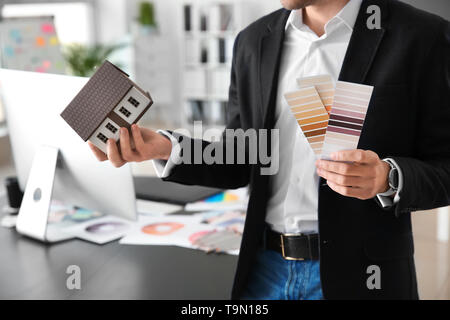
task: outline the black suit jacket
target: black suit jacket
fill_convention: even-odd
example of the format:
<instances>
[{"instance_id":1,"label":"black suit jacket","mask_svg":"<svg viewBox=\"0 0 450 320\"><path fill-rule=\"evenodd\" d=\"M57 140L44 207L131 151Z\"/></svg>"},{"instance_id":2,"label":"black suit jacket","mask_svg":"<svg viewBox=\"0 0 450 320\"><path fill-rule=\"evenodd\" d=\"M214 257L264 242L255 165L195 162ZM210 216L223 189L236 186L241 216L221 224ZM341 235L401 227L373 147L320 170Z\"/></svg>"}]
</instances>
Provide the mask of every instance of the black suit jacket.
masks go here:
<instances>
[{"instance_id":1,"label":"black suit jacket","mask_svg":"<svg viewBox=\"0 0 450 320\"><path fill-rule=\"evenodd\" d=\"M319 191L320 268L323 292L326 299L417 299L418 295L413 255L414 251L410 212L450 205L450 98L449 49L450 37L449 22L394 0L364 0L359 13L339 77L340 80L371 85L375 87L359 142L358 148L375 151L380 157L393 157L403 171L404 181L399 203L385 211L373 199L363 200L342 196L332 190L321 181ZM285 25L290 11L281 9L256 21L240 33L235 43L227 115L227 127L247 129L273 128L278 75ZM245 287L263 233L267 201L270 194L269 177L260 175L260 165L182 164L175 167L167 180L188 184L194 184L234 189L249 184L251 192L232 298L238 298ZM366 27L367 7L372 4L379 5L382 14L381 29L370 30ZM369 276L366 269L371 265L379 265L381 273L381 289L369 290L366 283ZM204 147L210 143L202 141Z\"/></svg>"}]
</instances>

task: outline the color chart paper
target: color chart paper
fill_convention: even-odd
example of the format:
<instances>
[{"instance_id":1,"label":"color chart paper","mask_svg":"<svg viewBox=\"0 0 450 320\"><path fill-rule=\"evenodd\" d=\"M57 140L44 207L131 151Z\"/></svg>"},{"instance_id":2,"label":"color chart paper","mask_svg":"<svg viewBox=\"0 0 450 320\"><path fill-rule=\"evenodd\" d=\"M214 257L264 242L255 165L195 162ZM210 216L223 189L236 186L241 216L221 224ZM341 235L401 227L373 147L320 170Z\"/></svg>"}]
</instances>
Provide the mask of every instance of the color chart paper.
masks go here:
<instances>
[{"instance_id":1,"label":"color chart paper","mask_svg":"<svg viewBox=\"0 0 450 320\"><path fill-rule=\"evenodd\" d=\"M66 64L63 56L52 16L37 16L35 17L28 17L6 18L0 22L0 40L2 67L4 68L38 72L64 74L65 72Z\"/></svg>"},{"instance_id":2,"label":"color chart paper","mask_svg":"<svg viewBox=\"0 0 450 320\"><path fill-rule=\"evenodd\" d=\"M315 154L320 155L322 150L326 129L328 124L329 116L321 100L319 95L314 87L306 87L290 93L286 93L284 96L291 110Z\"/></svg>"},{"instance_id":3,"label":"color chart paper","mask_svg":"<svg viewBox=\"0 0 450 320\"><path fill-rule=\"evenodd\" d=\"M333 102L334 92L335 92L334 85L331 75L317 75L319 76L314 76L302 78L297 79L297 83L300 89L301 88L309 87L313 86L317 91L328 113L330 113Z\"/></svg>"},{"instance_id":4,"label":"color chart paper","mask_svg":"<svg viewBox=\"0 0 450 320\"><path fill-rule=\"evenodd\" d=\"M179 215L155 216L144 216L140 215L137 223L132 226L126 236L121 239L119 243L121 244L134 245L173 245L190 248L196 248L192 241L197 237L215 230L215 227L205 224L200 223L201 216Z\"/></svg>"},{"instance_id":5,"label":"color chart paper","mask_svg":"<svg viewBox=\"0 0 450 320\"><path fill-rule=\"evenodd\" d=\"M360 134L362 129L366 114L373 90L372 86L358 84L340 81L337 81L334 99L331 111L330 118L326 132L322 155L322 158L329 159L331 152L356 149L359 141Z\"/></svg>"}]
</instances>

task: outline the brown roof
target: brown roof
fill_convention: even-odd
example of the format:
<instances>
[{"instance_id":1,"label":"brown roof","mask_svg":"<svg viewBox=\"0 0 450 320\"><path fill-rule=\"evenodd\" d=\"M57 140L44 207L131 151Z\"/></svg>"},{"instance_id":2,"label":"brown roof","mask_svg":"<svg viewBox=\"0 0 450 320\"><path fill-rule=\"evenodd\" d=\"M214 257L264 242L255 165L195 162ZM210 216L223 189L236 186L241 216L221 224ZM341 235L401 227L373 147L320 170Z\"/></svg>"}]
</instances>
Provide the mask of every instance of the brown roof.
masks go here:
<instances>
[{"instance_id":1,"label":"brown roof","mask_svg":"<svg viewBox=\"0 0 450 320\"><path fill-rule=\"evenodd\" d=\"M85 141L89 138L106 117L114 108L135 84L129 79L127 74L108 61L105 61L60 115L80 136Z\"/></svg>"}]
</instances>

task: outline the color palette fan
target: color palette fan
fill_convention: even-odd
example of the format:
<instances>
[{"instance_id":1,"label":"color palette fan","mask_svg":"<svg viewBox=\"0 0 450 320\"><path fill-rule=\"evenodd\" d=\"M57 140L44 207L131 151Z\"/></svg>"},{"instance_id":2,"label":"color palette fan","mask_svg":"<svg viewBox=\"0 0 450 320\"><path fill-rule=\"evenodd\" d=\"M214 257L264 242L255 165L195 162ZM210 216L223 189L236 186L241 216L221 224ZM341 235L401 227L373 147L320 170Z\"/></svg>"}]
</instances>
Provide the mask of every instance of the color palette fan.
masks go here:
<instances>
[{"instance_id":1,"label":"color palette fan","mask_svg":"<svg viewBox=\"0 0 450 320\"><path fill-rule=\"evenodd\" d=\"M358 144L361 132L373 90L372 86L358 84L341 81L337 81L334 100L326 133L322 154L322 158L329 159L331 153L336 151L356 149Z\"/></svg>"},{"instance_id":2,"label":"color palette fan","mask_svg":"<svg viewBox=\"0 0 450 320\"><path fill-rule=\"evenodd\" d=\"M313 87L307 87L285 94L284 96L291 110L315 154L320 155L322 151L326 130L328 124L329 116L316 89Z\"/></svg>"},{"instance_id":3,"label":"color palette fan","mask_svg":"<svg viewBox=\"0 0 450 320\"><path fill-rule=\"evenodd\" d=\"M216 230L209 232L200 234L194 238L191 239L193 245L197 246L201 249L207 252L229 252L234 251L239 249L241 243L242 237L241 235L231 230L226 229L224 230Z\"/></svg>"}]
</instances>

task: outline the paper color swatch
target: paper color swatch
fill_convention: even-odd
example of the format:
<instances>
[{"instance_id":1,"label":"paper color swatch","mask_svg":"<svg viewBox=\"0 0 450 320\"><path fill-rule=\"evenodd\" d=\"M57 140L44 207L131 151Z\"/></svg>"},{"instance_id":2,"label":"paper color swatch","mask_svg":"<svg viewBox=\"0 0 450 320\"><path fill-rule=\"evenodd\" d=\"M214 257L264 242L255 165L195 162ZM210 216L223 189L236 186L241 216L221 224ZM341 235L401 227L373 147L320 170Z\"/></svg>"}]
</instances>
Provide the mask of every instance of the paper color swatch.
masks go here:
<instances>
[{"instance_id":1,"label":"paper color swatch","mask_svg":"<svg viewBox=\"0 0 450 320\"><path fill-rule=\"evenodd\" d=\"M301 88L309 87L313 86L317 91L328 113L330 113L332 106L335 89L334 88L334 84L331 75L317 75L319 76L314 76L302 78L297 79L297 83L300 89Z\"/></svg>"},{"instance_id":2,"label":"paper color swatch","mask_svg":"<svg viewBox=\"0 0 450 320\"><path fill-rule=\"evenodd\" d=\"M337 151L357 149L359 139L373 90L372 86L358 84L340 81L337 81L330 118L326 132L325 139L323 147L322 158L328 159L331 153Z\"/></svg>"},{"instance_id":3,"label":"paper color swatch","mask_svg":"<svg viewBox=\"0 0 450 320\"><path fill-rule=\"evenodd\" d=\"M305 87L293 92L287 93L284 96L291 110L303 132L305 137L316 155L320 155L322 150L327 126L328 124L329 116L324 106L318 93L314 87L310 86L311 87Z\"/></svg>"}]
</instances>

